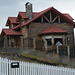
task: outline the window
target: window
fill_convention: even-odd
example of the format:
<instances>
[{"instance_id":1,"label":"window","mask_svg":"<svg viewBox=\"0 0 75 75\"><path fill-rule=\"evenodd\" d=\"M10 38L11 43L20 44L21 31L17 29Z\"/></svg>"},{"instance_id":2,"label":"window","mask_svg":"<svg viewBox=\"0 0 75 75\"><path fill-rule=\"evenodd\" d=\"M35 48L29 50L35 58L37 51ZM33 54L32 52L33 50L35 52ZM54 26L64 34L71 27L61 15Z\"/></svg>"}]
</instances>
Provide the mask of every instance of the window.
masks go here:
<instances>
[{"instance_id":1,"label":"window","mask_svg":"<svg viewBox=\"0 0 75 75\"><path fill-rule=\"evenodd\" d=\"M52 45L51 39L46 39L48 47L50 45Z\"/></svg>"},{"instance_id":2,"label":"window","mask_svg":"<svg viewBox=\"0 0 75 75\"><path fill-rule=\"evenodd\" d=\"M22 24L24 24L25 23L24 19L21 23Z\"/></svg>"},{"instance_id":3,"label":"window","mask_svg":"<svg viewBox=\"0 0 75 75\"><path fill-rule=\"evenodd\" d=\"M57 35L59 36L55 36L53 37L54 41L53 44L56 45L63 45L63 36L61 35L62 36ZM47 42L47 46L51 46L52 44L52 36L46 36L45 39Z\"/></svg>"},{"instance_id":4,"label":"window","mask_svg":"<svg viewBox=\"0 0 75 75\"><path fill-rule=\"evenodd\" d=\"M51 37L52 38L51 36L46 36L45 38L47 42L48 47L49 46L52 45Z\"/></svg>"},{"instance_id":5,"label":"window","mask_svg":"<svg viewBox=\"0 0 75 75\"><path fill-rule=\"evenodd\" d=\"M70 35L67 35L67 43L69 43L70 39Z\"/></svg>"},{"instance_id":6,"label":"window","mask_svg":"<svg viewBox=\"0 0 75 75\"><path fill-rule=\"evenodd\" d=\"M11 28L13 28L13 24L11 24Z\"/></svg>"},{"instance_id":7,"label":"window","mask_svg":"<svg viewBox=\"0 0 75 75\"><path fill-rule=\"evenodd\" d=\"M62 36L54 36L54 45L58 44L61 45L63 44L63 40Z\"/></svg>"}]
</instances>

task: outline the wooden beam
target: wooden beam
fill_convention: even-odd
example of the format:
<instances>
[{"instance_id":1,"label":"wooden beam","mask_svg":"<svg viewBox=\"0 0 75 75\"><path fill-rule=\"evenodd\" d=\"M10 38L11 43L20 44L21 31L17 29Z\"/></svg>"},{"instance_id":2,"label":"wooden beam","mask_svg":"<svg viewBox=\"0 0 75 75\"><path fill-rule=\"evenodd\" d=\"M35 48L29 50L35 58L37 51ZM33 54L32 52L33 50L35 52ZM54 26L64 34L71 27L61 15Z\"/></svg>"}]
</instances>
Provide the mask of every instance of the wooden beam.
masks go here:
<instances>
[{"instance_id":1,"label":"wooden beam","mask_svg":"<svg viewBox=\"0 0 75 75\"><path fill-rule=\"evenodd\" d=\"M43 15L41 18L41 22L43 23Z\"/></svg>"},{"instance_id":2,"label":"wooden beam","mask_svg":"<svg viewBox=\"0 0 75 75\"><path fill-rule=\"evenodd\" d=\"M52 24L58 17L57 16L53 19Z\"/></svg>"},{"instance_id":3,"label":"wooden beam","mask_svg":"<svg viewBox=\"0 0 75 75\"><path fill-rule=\"evenodd\" d=\"M58 23L60 23L60 16L58 16Z\"/></svg>"},{"instance_id":4,"label":"wooden beam","mask_svg":"<svg viewBox=\"0 0 75 75\"><path fill-rule=\"evenodd\" d=\"M65 45L65 34L63 34L63 45Z\"/></svg>"},{"instance_id":5,"label":"wooden beam","mask_svg":"<svg viewBox=\"0 0 75 75\"><path fill-rule=\"evenodd\" d=\"M52 47L54 44L54 35L52 35Z\"/></svg>"},{"instance_id":6,"label":"wooden beam","mask_svg":"<svg viewBox=\"0 0 75 75\"><path fill-rule=\"evenodd\" d=\"M52 13L50 11L50 21L52 24Z\"/></svg>"},{"instance_id":7,"label":"wooden beam","mask_svg":"<svg viewBox=\"0 0 75 75\"><path fill-rule=\"evenodd\" d=\"M71 47L67 46L67 51L69 57L70 55L70 48Z\"/></svg>"},{"instance_id":8,"label":"wooden beam","mask_svg":"<svg viewBox=\"0 0 75 75\"><path fill-rule=\"evenodd\" d=\"M50 24L50 22L46 16L43 17L46 19Z\"/></svg>"}]
</instances>

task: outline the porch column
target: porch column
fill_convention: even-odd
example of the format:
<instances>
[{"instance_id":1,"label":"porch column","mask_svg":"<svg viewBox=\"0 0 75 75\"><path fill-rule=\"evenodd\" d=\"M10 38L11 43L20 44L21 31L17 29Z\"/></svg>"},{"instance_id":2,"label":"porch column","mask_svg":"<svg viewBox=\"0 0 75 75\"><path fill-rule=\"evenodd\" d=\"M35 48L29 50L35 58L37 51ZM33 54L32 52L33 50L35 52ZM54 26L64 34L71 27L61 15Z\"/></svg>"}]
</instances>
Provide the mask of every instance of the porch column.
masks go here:
<instances>
[{"instance_id":1,"label":"porch column","mask_svg":"<svg viewBox=\"0 0 75 75\"><path fill-rule=\"evenodd\" d=\"M54 44L54 35L52 35L52 47Z\"/></svg>"},{"instance_id":2,"label":"porch column","mask_svg":"<svg viewBox=\"0 0 75 75\"><path fill-rule=\"evenodd\" d=\"M45 49L47 52L47 41L45 39Z\"/></svg>"},{"instance_id":3,"label":"porch column","mask_svg":"<svg viewBox=\"0 0 75 75\"><path fill-rule=\"evenodd\" d=\"M5 34L5 48L9 47L8 46L7 40L7 36Z\"/></svg>"},{"instance_id":4,"label":"porch column","mask_svg":"<svg viewBox=\"0 0 75 75\"><path fill-rule=\"evenodd\" d=\"M23 36L19 37L21 38L21 46L23 49Z\"/></svg>"},{"instance_id":5,"label":"porch column","mask_svg":"<svg viewBox=\"0 0 75 75\"><path fill-rule=\"evenodd\" d=\"M65 35L63 35L63 45L65 45Z\"/></svg>"},{"instance_id":6,"label":"porch column","mask_svg":"<svg viewBox=\"0 0 75 75\"><path fill-rule=\"evenodd\" d=\"M57 46L57 54L59 54L59 46L57 44L56 48Z\"/></svg>"},{"instance_id":7,"label":"porch column","mask_svg":"<svg viewBox=\"0 0 75 75\"><path fill-rule=\"evenodd\" d=\"M45 40L45 36L43 36L44 43L44 47L47 52L47 41Z\"/></svg>"},{"instance_id":8,"label":"porch column","mask_svg":"<svg viewBox=\"0 0 75 75\"><path fill-rule=\"evenodd\" d=\"M70 47L68 45L67 48L68 56L70 56Z\"/></svg>"},{"instance_id":9,"label":"porch column","mask_svg":"<svg viewBox=\"0 0 75 75\"><path fill-rule=\"evenodd\" d=\"M66 44L64 45L67 45L67 37L65 37L66 42L65 40Z\"/></svg>"}]
</instances>

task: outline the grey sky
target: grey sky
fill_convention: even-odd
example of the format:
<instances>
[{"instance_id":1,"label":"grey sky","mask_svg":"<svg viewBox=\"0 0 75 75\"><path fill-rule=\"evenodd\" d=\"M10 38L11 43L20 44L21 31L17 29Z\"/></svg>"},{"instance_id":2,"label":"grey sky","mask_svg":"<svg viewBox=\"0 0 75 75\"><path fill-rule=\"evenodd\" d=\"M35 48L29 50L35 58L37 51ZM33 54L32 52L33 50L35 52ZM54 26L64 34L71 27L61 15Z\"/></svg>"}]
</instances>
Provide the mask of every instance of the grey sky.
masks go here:
<instances>
[{"instance_id":1,"label":"grey sky","mask_svg":"<svg viewBox=\"0 0 75 75\"><path fill-rule=\"evenodd\" d=\"M5 25L8 17L16 17L19 11L25 11L25 3L27 2L31 2L33 5L33 11L38 12L43 10L52 6L54 7L59 11L63 13L69 13L75 20L75 0L0 0L0 33L2 29L2 28L6 28Z\"/></svg>"}]
</instances>

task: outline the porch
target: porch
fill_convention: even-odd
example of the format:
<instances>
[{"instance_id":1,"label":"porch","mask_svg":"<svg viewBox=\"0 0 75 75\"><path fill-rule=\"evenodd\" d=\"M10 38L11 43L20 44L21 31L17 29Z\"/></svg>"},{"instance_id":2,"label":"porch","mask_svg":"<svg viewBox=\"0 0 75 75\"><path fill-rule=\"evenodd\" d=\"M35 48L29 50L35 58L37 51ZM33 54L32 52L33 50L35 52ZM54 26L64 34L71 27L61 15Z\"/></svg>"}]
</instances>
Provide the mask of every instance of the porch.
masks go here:
<instances>
[{"instance_id":1,"label":"porch","mask_svg":"<svg viewBox=\"0 0 75 75\"><path fill-rule=\"evenodd\" d=\"M15 31L11 29L3 29L1 33L1 37L3 38L3 47L6 48L19 48L23 47L23 37L21 33L17 31Z\"/></svg>"},{"instance_id":2,"label":"porch","mask_svg":"<svg viewBox=\"0 0 75 75\"><path fill-rule=\"evenodd\" d=\"M5 34L4 39L4 48L21 48L23 45L22 36L16 36L18 35L12 36L13 35L9 36L11 35L7 36Z\"/></svg>"}]
</instances>

